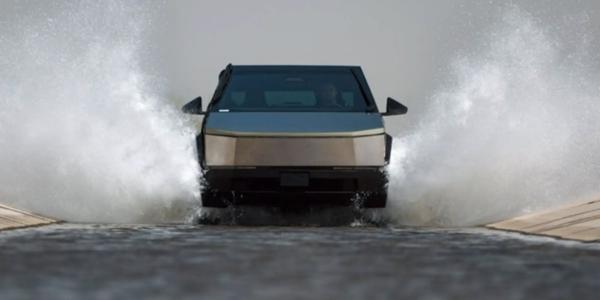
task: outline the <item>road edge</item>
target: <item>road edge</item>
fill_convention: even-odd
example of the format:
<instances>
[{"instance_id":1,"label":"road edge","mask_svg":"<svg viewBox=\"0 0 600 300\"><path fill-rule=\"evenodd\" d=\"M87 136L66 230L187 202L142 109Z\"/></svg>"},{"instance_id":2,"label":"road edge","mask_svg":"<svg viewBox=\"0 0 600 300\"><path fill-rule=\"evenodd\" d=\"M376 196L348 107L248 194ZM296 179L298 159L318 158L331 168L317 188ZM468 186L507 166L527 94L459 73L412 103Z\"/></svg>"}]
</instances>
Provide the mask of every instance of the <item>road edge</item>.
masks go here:
<instances>
[{"instance_id":1,"label":"road edge","mask_svg":"<svg viewBox=\"0 0 600 300\"><path fill-rule=\"evenodd\" d=\"M0 232L8 230L18 229L23 228L43 226L48 225L61 223L61 221L26 211L18 209L2 204L0 204Z\"/></svg>"}]
</instances>

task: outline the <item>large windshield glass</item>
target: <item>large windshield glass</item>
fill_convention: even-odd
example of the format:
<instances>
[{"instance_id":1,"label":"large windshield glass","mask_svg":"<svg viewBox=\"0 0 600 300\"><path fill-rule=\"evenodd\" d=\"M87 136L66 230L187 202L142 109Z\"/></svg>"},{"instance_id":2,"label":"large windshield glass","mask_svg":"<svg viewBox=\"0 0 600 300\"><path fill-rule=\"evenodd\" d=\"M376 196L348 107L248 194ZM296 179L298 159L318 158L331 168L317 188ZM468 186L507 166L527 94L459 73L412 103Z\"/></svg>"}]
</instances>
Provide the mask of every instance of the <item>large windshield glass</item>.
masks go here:
<instances>
[{"instance_id":1,"label":"large windshield glass","mask_svg":"<svg viewBox=\"0 0 600 300\"><path fill-rule=\"evenodd\" d=\"M360 112L367 110L367 103L353 74L349 71L309 72L274 72L256 71L234 72L220 99L215 105L214 110L221 111L308 111L341 112L345 111Z\"/></svg>"}]
</instances>

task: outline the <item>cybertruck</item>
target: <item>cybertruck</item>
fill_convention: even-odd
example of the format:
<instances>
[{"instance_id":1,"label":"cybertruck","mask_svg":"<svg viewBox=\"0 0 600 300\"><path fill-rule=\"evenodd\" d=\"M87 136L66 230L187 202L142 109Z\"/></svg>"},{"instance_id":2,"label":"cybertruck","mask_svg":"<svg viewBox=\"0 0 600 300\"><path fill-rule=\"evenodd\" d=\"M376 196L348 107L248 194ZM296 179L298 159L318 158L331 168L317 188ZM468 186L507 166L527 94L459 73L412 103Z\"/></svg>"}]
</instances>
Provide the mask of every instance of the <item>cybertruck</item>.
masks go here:
<instances>
[{"instance_id":1,"label":"cybertruck","mask_svg":"<svg viewBox=\"0 0 600 300\"><path fill-rule=\"evenodd\" d=\"M389 161L393 138L385 132L382 116L406 114L408 108L391 98L387 98L387 113L379 112L361 68L356 66L234 66L230 64L220 73L218 85L205 113L202 109L202 101L200 96L184 106L183 112L204 115L197 141L197 152L203 175L202 204L206 207L226 207L232 205L289 206L357 206L369 208L385 207L387 196L387 178L384 167Z\"/></svg>"}]
</instances>

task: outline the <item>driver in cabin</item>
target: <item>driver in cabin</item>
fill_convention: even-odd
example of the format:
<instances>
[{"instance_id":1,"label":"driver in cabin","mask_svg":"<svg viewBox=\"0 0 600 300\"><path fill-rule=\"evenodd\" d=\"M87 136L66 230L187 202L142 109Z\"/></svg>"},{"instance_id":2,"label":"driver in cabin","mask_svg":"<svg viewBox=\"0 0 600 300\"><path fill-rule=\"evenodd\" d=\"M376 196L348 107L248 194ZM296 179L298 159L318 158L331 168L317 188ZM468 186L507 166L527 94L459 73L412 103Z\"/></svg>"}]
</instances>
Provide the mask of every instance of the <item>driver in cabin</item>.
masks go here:
<instances>
[{"instance_id":1,"label":"driver in cabin","mask_svg":"<svg viewBox=\"0 0 600 300\"><path fill-rule=\"evenodd\" d=\"M335 85L331 83L327 83L319 86L316 92L317 99L320 107L343 107L338 103L339 93Z\"/></svg>"}]
</instances>

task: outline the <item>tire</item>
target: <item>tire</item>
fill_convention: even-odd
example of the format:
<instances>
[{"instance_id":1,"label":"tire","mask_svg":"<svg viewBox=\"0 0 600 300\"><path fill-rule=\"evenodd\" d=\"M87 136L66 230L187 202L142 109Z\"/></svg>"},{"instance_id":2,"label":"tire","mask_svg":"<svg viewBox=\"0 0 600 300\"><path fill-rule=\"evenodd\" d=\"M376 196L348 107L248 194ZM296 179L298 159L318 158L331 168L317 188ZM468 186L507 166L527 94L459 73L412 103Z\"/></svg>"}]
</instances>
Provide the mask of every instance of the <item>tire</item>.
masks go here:
<instances>
[{"instance_id":1,"label":"tire","mask_svg":"<svg viewBox=\"0 0 600 300\"><path fill-rule=\"evenodd\" d=\"M211 207L224 208L228 206L225 200L226 200L223 194L215 191L213 191L207 190L209 191L204 191L201 193L202 205L204 207Z\"/></svg>"},{"instance_id":2,"label":"tire","mask_svg":"<svg viewBox=\"0 0 600 300\"><path fill-rule=\"evenodd\" d=\"M364 208L383 208L386 206L387 198L387 192L385 191L380 191L374 193L370 195L364 200L363 205Z\"/></svg>"}]
</instances>

